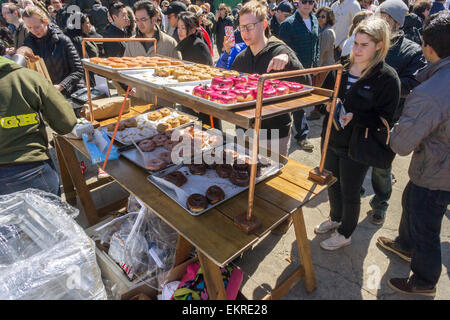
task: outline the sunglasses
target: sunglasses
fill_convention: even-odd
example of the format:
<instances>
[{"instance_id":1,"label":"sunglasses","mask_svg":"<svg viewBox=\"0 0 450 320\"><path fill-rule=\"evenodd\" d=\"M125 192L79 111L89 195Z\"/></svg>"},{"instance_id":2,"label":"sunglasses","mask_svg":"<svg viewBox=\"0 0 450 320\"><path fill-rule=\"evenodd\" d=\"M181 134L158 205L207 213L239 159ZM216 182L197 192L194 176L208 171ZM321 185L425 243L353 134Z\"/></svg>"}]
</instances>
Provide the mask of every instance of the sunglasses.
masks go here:
<instances>
[{"instance_id":1,"label":"sunglasses","mask_svg":"<svg viewBox=\"0 0 450 320\"><path fill-rule=\"evenodd\" d=\"M305 5L306 4L314 5L315 1L313 0L301 0L301 3Z\"/></svg>"},{"instance_id":2,"label":"sunglasses","mask_svg":"<svg viewBox=\"0 0 450 320\"><path fill-rule=\"evenodd\" d=\"M225 8L219 8L219 10L225 10Z\"/></svg>"}]
</instances>

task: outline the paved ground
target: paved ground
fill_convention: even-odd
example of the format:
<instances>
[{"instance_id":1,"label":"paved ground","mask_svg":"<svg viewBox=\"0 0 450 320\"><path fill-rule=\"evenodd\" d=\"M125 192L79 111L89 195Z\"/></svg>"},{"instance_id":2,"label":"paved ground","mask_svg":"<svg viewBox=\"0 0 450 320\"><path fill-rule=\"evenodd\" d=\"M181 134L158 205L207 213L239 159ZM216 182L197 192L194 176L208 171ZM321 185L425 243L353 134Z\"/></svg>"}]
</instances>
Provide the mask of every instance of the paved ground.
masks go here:
<instances>
[{"instance_id":1,"label":"paved ground","mask_svg":"<svg viewBox=\"0 0 450 320\"><path fill-rule=\"evenodd\" d=\"M386 280L392 277L406 277L410 271L408 264L393 254L384 252L377 247L376 240L378 236L396 237L401 214L401 194L408 180L407 173L410 157L397 157L393 164L393 172L397 180L394 186L386 221L381 228L369 223L366 213L370 208L369 201L373 193L370 181L370 171L367 176L364 185L366 192L362 199L362 208L358 226L352 237L352 245L334 252L328 252L321 249L319 243L330 235L316 235L313 231L314 227L328 217L329 209L327 194L323 194L307 205L303 210L317 283L317 289L309 295L304 288L302 280L283 298L292 300L303 299L416 299L393 292L387 285ZM244 279L241 290L248 299L260 299L292 272L299 261L293 227L283 236L268 235L256 246L246 253L235 263L244 270ZM442 273L438 285L436 299L450 299L450 211L447 211L443 221L441 234L442 260ZM321 121L310 121L311 131L309 137L315 148L313 152L301 151L292 139L290 157L312 167L318 165L320 160L319 144L320 140ZM94 192L94 201L99 207L109 203L114 199L127 193L116 184L112 184ZM82 213L78 219L81 225L87 225ZM95 168L90 167L87 176L95 176Z\"/></svg>"}]
</instances>

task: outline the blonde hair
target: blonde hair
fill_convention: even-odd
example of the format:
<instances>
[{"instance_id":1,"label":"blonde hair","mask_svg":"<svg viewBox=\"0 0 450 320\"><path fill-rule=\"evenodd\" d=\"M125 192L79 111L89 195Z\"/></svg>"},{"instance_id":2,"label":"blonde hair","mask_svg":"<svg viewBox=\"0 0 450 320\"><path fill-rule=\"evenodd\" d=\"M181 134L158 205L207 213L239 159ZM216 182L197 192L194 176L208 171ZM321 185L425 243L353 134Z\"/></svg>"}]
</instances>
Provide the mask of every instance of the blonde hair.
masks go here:
<instances>
[{"instance_id":1,"label":"blonde hair","mask_svg":"<svg viewBox=\"0 0 450 320\"><path fill-rule=\"evenodd\" d=\"M382 42L382 48L376 51L375 56L370 62L366 69L362 71L361 78L363 78L369 74L370 74L374 67L384 60L386 57L390 47L390 29L388 24L385 20L378 17L371 17L362 21L361 21L354 31L355 36L359 33L368 35L371 40L377 44ZM354 64L353 50L350 54L350 58L349 62L348 69Z\"/></svg>"},{"instance_id":2,"label":"blonde hair","mask_svg":"<svg viewBox=\"0 0 450 320\"><path fill-rule=\"evenodd\" d=\"M259 1L255 0L251 0L253 1L248 2L243 6L239 12L239 16L241 16L245 14L251 14L255 15L258 20L259 21L263 21L267 19L267 6L266 6Z\"/></svg>"},{"instance_id":3,"label":"blonde hair","mask_svg":"<svg viewBox=\"0 0 450 320\"><path fill-rule=\"evenodd\" d=\"M27 6L22 13L22 17L25 18L30 18L34 16L44 23L45 21L49 21L49 19L47 15L39 8L35 6Z\"/></svg>"}]
</instances>

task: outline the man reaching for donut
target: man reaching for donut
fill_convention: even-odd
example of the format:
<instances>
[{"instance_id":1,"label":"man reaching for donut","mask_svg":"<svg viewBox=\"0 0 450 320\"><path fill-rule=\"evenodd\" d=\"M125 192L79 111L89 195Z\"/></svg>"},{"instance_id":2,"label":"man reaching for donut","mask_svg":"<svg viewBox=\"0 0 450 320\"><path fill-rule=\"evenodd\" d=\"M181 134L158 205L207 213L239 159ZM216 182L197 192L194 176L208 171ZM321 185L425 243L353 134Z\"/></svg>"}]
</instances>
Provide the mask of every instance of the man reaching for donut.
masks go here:
<instances>
[{"instance_id":1,"label":"man reaching for donut","mask_svg":"<svg viewBox=\"0 0 450 320\"><path fill-rule=\"evenodd\" d=\"M267 7L257 1L253 0L244 5L239 13L239 27L242 38L248 47L240 52L234 61L231 69L241 72L252 74L256 73L261 74L272 72L286 71L303 69L302 65L296 56L295 52L282 42L275 38L269 38L269 33L267 17ZM278 130L279 136L279 153L286 157L289 151L291 124L291 117L288 113L280 116L261 121L261 129L267 129L267 144L268 149L273 144L270 142L272 130ZM281 234L287 232L292 220L288 219L277 228L274 233ZM311 84L311 80L310 76L303 76L287 80L309 85ZM264 137L260 137L260 143Z\"/></svg>"}]
</instances>

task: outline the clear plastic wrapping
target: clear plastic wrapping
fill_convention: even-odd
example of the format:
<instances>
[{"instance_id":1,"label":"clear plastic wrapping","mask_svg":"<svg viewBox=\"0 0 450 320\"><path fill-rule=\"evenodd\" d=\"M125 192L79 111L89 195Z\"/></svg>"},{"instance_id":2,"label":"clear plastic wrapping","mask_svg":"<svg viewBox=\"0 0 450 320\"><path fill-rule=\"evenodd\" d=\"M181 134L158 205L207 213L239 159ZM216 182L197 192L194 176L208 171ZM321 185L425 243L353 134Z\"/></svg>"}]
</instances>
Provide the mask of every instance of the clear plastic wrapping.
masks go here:
<instances>
[{"instance_id":1,"label":"clear plastic wrapping","mask_svg":"<svg viewBox=\"0 0 450 320\"><path fill-rule=\"evenodd\" d=\"M93 235L93 239L108 247L108 254L112 259L118 263L128 276L130 280L137 278L148 283L154 284L156 279L161 279L173 266L177 240L177 233L133 196L130 196L128 208L129 213L113 220L105 224L94 230Z\"/></svg>"},{"instance_id":2,"label":"clear plastic wrapping","mask_svg":"<svg viewBox=\"0 0 450 320\"><path fill-rule=\"evenodd\" d=\"M93 242L73 219L79 214L78 210L63 202L60 198L45 192L33 188L0 197L0 299L58 300L107 299L106 294L97 262Z\"/></svg>"}]
</instances>

